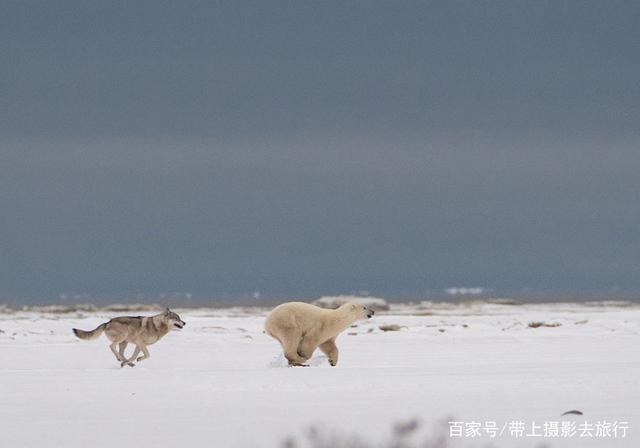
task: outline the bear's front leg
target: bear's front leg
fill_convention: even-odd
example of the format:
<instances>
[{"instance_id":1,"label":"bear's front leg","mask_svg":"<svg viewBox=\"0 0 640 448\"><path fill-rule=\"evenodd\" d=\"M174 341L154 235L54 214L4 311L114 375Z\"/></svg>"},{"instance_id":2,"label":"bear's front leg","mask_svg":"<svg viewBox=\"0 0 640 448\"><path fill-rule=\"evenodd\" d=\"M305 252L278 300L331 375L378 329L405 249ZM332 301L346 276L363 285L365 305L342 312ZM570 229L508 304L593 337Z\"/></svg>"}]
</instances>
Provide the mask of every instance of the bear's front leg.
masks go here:
<instances>
[{"instance_id":1,"label":"bear's front leg","mask_svg":"<svg viewBox=\"0 0 640 448\"><path fill-rule=\"evenodd\" d=\"M331 366L336 366L338 361L338 355L339 351L335 343L335 337L319 345L320 350L326 355Z\"/></svg>"}]
</instances>

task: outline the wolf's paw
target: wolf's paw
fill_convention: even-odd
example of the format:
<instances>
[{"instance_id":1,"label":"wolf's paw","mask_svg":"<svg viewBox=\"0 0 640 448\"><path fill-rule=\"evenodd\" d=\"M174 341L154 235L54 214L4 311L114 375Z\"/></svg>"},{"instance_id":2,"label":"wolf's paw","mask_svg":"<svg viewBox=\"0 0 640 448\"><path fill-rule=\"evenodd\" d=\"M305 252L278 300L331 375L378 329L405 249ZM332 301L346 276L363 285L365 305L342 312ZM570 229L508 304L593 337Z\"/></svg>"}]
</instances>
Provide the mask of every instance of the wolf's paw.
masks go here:
<instances>
[{"instance_id":1,"label":"wolf's paw","mask_svg":"<svg viewBox=\"0 0 640 448\"><path fill-rule=\"evenodd\" d=\"M144 356L141 356L137 358L136 361L139 362L144 359L145 359Z\"/></svg>"},{"instance_id":2,"label":"wolf's paw","mask_svg":"<svg viewBox=\"0 0 640 448\"><path fill-rule=\"evenodd\" d=\"M126 365L130 366L131 367L135 367L135 364L133 362L127 361L126 360L121 362L121 368L125 366Z\"/></svg>"}]
</instances>

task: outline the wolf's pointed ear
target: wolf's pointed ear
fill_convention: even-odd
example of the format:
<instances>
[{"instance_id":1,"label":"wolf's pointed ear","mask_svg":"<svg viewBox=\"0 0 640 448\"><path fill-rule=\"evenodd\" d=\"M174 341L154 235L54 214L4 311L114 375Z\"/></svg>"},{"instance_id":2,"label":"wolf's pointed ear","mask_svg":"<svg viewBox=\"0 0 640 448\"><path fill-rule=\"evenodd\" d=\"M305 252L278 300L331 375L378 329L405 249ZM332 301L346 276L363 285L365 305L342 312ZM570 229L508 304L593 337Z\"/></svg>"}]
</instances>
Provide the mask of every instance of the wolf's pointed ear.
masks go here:
<instances>
[{"instance_id":1,"label":"wolf's pointed ear","mask_svg":"<svg viewBox=\"0 0 640 448\"><path fill-rule=\"evenodd\" d=\"M164 313L164 314L168 314L167 315L171 312L170 311L169 307L166 307Z\"/></svg>"}]
</instances>

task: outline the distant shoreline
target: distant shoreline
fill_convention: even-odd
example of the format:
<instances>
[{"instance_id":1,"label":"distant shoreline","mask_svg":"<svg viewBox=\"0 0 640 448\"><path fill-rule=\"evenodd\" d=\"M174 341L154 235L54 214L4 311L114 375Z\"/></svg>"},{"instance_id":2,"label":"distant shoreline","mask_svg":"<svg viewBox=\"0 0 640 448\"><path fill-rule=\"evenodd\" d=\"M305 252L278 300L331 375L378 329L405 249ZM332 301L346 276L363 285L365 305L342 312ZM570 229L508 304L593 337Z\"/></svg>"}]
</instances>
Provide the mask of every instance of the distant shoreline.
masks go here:
<instances>
[{"instance_id":1,"label":"distant shoreline","mask_svg":"<svg viewBox=\"0 0 640 448\"><path fill-rule=\"evenodd\" d=\"M567 309L620 308L619 309L640 307L640 300L616 300L560 301L520 302L508 299L472 299L461 301L433 301L429 300L400 302L396 301L388 302L388 306L385 311L389 314L418 314L416 315L463 313L492 313L514 307L548 308ZM30 305L0 304L0 314L8 314L24 312L31 313L55 314L90 313L148 313L163 309L167 305L160 303L119 303L103 304L80 303L76 304L46 304ZM207 304L181 303L168 304L173 308L188 310L215 310L243 314L259 314L267 311L279 302L242 303L224 303L211 301Z\"/></svg>"},{"instance_id":2,"label":"distant shoreline","mask_svg":"<svg viewBox=\"0 0 640 448\"><path fill-rule=\"evenodd\" d=\"M96 309L120 308L135 309L154 309L158 307L203 308L256 307L270 307L288 301L300 301L311 302L327 297L379 298L390 304L417 304L425 302L457 304L480 302L516 305L544 303L626 302L633 303L640 303L640 292L633 291L599 292L584 293L576 292L538 292L516 293L510 292L502 293L487 289L481 294L467 294L427 293L423 295L413 294L384 294L364 292L339 294L266 295L258 296L246 294L228 295L194 296L184 293L148 295L135 294L116 296L95 296L88 294L83 294L54 297L19 297L8 295L0 295L0 307L15 309L38 307L62 307Z\"/></svg>"}]
</instances>

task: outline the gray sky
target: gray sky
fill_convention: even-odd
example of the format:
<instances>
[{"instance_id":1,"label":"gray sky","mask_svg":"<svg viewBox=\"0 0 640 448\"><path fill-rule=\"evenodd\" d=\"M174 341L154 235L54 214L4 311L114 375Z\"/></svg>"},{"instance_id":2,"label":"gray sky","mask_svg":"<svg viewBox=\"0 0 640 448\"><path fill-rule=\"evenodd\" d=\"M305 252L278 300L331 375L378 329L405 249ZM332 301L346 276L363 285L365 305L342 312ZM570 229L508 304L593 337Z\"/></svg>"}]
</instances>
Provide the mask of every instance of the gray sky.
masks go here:
<instances>
[{"instance_id":1,"label":"gray sky","mask_svg":"<svg viewBox=\"0 0 640 448\"><path fill-rule=\"evenodd\" d=\"M105 296L187 291L197 296L262 294L294 296L367 290L382 295L425 296L452 286L481 286L497 292L548 291L588 293L640 291L640 6L634 2L262 2L82 2L3 1L0 25L0 298L55 298L61 293Z\"/></svg>"}]
</instances>

